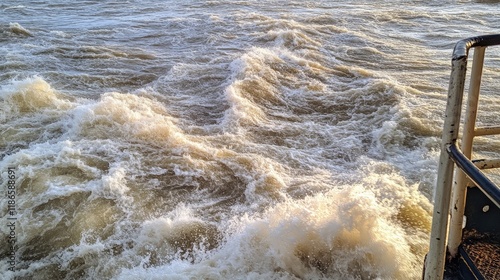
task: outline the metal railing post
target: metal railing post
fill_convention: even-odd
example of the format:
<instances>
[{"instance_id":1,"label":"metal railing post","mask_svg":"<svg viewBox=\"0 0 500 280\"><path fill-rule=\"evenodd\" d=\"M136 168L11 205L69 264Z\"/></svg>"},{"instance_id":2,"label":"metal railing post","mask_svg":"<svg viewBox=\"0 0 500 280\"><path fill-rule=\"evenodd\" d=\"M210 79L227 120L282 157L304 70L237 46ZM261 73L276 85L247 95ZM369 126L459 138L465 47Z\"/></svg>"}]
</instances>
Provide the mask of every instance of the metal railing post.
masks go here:
<instances>
[{"instance_id":1,"label":"metal railing post","mask_svg":"<svg viewBox=\"0 0 500 280\"><path fill-rule=\"evenodd\" d=\"M468 98L461 142L461 151L467 158L471 159L473 141L478 108L480 88L485 51L486 47L475 47L474 50L473 62L470 77L470 82ZM467 188L469 180L463 171L457 171L455 175L455 185L452 192L453 196L451 206L451 214L448 244L448 249L452 257L455 257L462 239L463 220Z\"/></svg>"},{"instance_id":2,"label":"metal railing post","mask_svg":"<svg viewBox=\"0 0 500 280\"><path fill-rule=\"evenodd\" d=\"M471 37L457 42L453 51L452 66L441 146L438 175L434 199L435 203L433 213L429 252L426 257L424 268L424 279L443 279L447 250L448 225L450 213L450 207L454 165L456 164L467 173L488 197L500 207L500 193L499 188L480 172L478 168L471 162L467 158L456 146L459 131L461 110L467 63L468 52L470 48L500 45L500 34ZM487 127L478 129L476 133L473 128L472 135L489 135L500 130L500 127ZM479 84L481 75L474 74L471 84L472 92L479 91ZM460 226L458 222L452 226L458 227L462 230L461 226L463 214L458 213L454 206L459 204L459 198L454 203L453 216L460 219ZM477 162L479 166L488 168L500 164L496 160ZM475 52L477 62L484 56L484 47ZM468 106L474 107L478 105L472 104ZM464 192L457 192L464 195Z\"/></svg>"},{"instance_id":3,"label":"metal railing post","mask_svg":"<svg viewBox=\"0 0 500 280\"><path fill-rule=\"evenodd\" d=\"M433 279L443 279L446 253L446 244L450 204L450 198L453 176L454 163L449 156L447 152L447 147L454 144L458 136L465 78L467 63L467 53L457 57L453 57L452 62L452 70L448 92L448 96L443 133L438 175L436 187L435 200L432 223L430 243L430 249L426 259L424 279L428 280Z\"/></svg>"}]
</instances>

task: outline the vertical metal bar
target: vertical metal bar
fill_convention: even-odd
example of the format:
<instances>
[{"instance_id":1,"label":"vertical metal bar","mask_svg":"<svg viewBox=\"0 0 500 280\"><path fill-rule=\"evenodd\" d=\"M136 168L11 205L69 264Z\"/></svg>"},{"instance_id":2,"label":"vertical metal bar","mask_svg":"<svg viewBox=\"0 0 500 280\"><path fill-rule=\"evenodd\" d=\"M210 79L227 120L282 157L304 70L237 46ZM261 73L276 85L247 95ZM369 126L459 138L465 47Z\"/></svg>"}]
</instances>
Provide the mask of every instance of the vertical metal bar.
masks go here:
<instances>
[{"instance_id":1,"label":"vertical metal bar","mask_svg":"<svg viewBox=\"0 0 500 280\"><path fill-rule=\"evenodd\" d=\"M470 77L470 82L468 98L464 123L463 134L461 140L461 151L467 158L471 158L474 133L478 107L481 80L484 61L485 47L476 47L474 50L473 62ZM463 220L465 204L465 200L467 189L467 185L469 181L464 172L458 170L455 175L455 185L453 191L450 225L448 244L448 249L452 257L456 256L462 237Z\"/></svg>"},{"instance_id":2,"label":"vertical metal bar","mask_svg":"<svg viewBox=\"0 0 500 280\"><path fill-rule=\"evenodd\" d=\"M446 251L446 244L450 203L450 198L453 176L454 164L449 156L446 148L455 143L458 135L465 78L467 63L467 54L459 57L454 57L452 61L452 68L448 93L448 97L442 139L441 151L436 189L431 232L430 249L426 259L424 279L428 280L433 279L443 279Z\"/></svg>"}]
</instances>

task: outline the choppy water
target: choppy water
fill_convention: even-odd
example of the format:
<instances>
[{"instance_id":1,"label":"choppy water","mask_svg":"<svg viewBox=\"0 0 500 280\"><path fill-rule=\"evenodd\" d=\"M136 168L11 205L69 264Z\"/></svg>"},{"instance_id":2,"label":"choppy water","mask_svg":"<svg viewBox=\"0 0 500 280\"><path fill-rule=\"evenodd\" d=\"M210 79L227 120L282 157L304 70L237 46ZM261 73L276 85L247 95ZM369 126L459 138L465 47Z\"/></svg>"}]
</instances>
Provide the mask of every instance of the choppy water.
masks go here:
<instances>
[{"instance_id":1,"label":"choppy water","mask_svg":"<svg viewBox=\"0 0 500 280\"><path fill-rule=\"evenodd\" d=\"M496 1L174 1L145 0L115 1L21 1L0 4L0 140L2 185L0 241L0 269L4 279L419 279L427 248L440 135L453 45L461 38L498 32L500 4ZM500 70L499 52L491 51L485 70L485 112L499 111L500 105L491 89L500 86L500 81L493 75ZM7 193L9 167L15 169L16 215L9 215ZM15 272L9 271L11 259L9 218L15 218ZM482 143L485 153L500 147L500 142ZM479 119L486 123L496 118L486 114Z\"/></svg>"}]
</instances>

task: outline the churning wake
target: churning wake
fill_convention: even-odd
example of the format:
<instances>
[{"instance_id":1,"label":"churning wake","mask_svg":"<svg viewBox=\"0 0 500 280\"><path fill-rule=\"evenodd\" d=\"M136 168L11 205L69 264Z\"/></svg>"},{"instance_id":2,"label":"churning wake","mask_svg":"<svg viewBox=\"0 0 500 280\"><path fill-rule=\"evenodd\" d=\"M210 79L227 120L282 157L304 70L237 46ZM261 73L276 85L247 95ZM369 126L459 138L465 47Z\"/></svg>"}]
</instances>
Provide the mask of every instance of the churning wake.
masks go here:
<instances>
[{"instance_id":1,"label":"churning wake","mask_svg":"<svg viewBox=\"0 0 500 280\"><path fill-rule=\"evenodd\" d=\"M450 12L436 12L433 4L411 3L406 9L397 1L377 3L227 2L168 4L151 1L130 1L123 6L111 1L67 4L42 2L0 5L7 21L0 25L0 50L6 55L0 59L0 169L5 197L9 186L15 186L15 199L0 199L2 221L15 220L15 230L0 226L0 269L6 279L419 279L428 242L442 113L445 104L450 48L463 34L448 32L453 24L467 22L469 33L495 27L491 3L447 3ZM490 26L469 14L464 18L460 5L473 5L482 18L492 18ZM15 200L15 214L11 213L10 200ZM15 170L15 178L9 183L10 170ZM485 70L495 72L496 63ZM14 231L15 247L9 242Z\"/></svg>"}]
</instances>

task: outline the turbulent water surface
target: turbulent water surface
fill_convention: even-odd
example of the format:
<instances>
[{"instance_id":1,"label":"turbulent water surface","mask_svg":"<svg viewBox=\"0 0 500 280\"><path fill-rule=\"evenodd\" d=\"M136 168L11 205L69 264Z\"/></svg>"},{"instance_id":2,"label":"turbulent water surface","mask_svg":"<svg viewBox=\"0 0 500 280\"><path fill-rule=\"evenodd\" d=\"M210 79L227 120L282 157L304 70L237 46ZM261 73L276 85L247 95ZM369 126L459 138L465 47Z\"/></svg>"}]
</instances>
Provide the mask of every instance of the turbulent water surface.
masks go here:
<instances>
[{"instance_id":1,"label":"turbulent water surface","mask_svg":"<svg viewBox=\"0 0 500 280\"><path fill-rule=\"evenodd\" d=\"M428 242L439 143L453 44L461 38L498 32L500 4L496 1L225 1L95 0L81 1L11 0L0 3L0 167L2 190L0 205L0 269L4 279L419 279ZM500 70L499 51L487 50L483 109L487 112L500 111L500 104L491 88L500 87L500 80L493 75ZM480 141L478 153L491 154L500 142L492 138L492 142ZM16 199L7 199L8 187L15 187ZM479 120L486 124L495 117L484 113ZM15 201L15 213L8 211L11 200Z\"/></svg>"}]
</instances>

